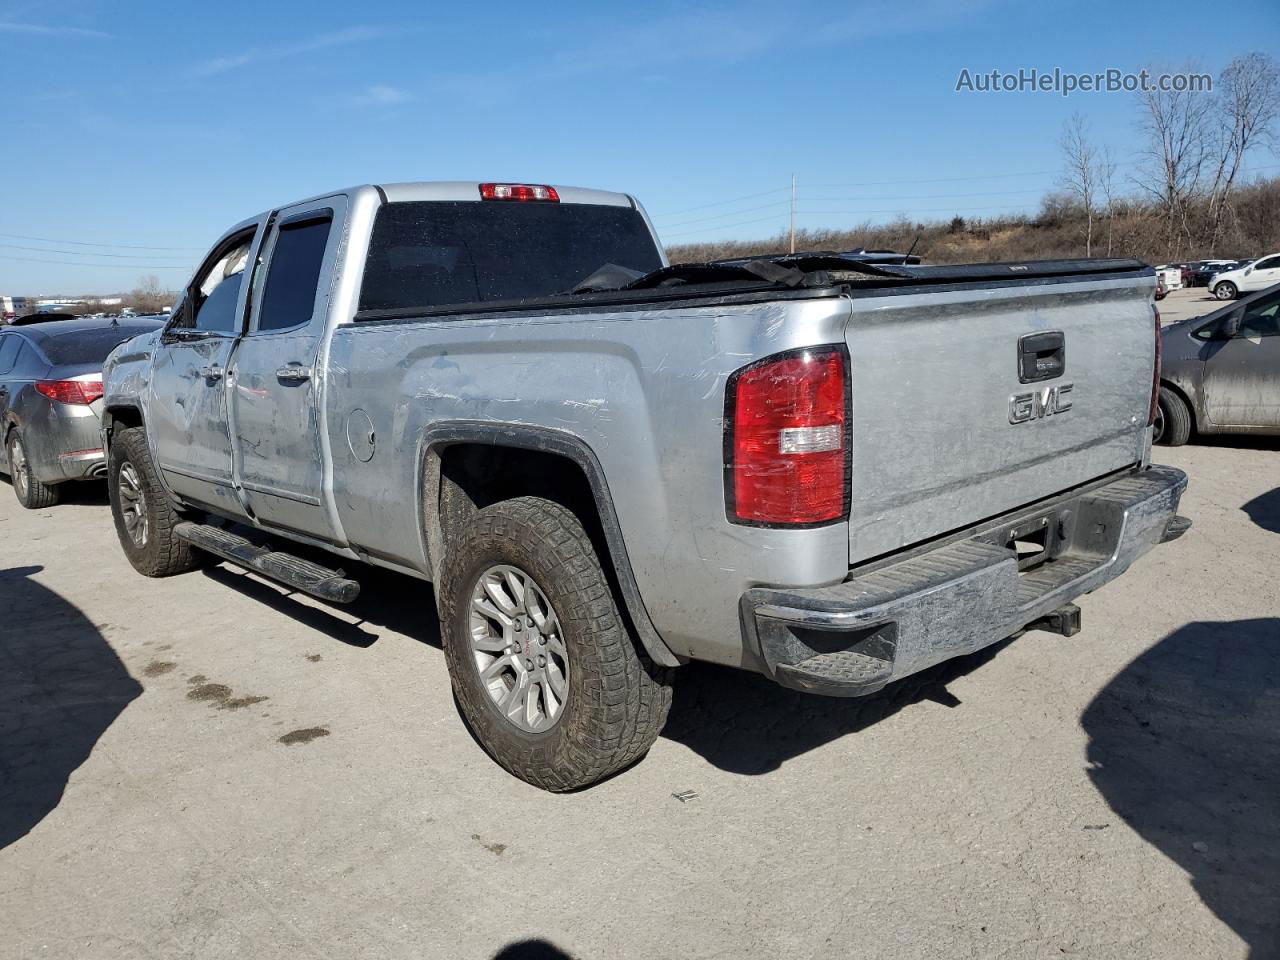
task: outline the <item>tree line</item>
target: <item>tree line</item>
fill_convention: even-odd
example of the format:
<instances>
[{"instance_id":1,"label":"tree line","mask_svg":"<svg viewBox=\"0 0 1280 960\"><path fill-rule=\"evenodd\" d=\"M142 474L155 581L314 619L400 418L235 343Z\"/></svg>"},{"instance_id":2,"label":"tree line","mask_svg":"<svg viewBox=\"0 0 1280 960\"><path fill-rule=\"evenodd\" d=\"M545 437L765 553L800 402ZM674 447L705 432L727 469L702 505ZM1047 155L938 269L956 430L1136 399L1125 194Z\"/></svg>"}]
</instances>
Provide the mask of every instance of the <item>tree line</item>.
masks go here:
<instances>
[{"instance_id":1,"label":"tree line","mask_svg":"<svg viewBox=\"0 0 1280 960\"><path fill-rule=\"evenodd\" d=\"M1134 106L1140 145L1133 175L1121 176L1113 148L1093 137L1087 117L1077 112L1065 123L1060 140L1063 170L1056 188L1045 195L1036 214L921 221L902 216L887 224L863 223L847 229L797 231L797 249L845 250L855 248L905 250L913 244L926 261L937 263L1091 256L1133 256L1153 263L1188 259L1253 257L1280 250L1280 177L1245 178L1246 161L1280 146L1280 64L1270 55L1254 52L1235 58L1218 76L1212 93L1150 90L1137 93ZM781 233L769 239L674 245L668 251L672 260L702 260L786 251L787 238Z\"/></svg>"}]
</instances>

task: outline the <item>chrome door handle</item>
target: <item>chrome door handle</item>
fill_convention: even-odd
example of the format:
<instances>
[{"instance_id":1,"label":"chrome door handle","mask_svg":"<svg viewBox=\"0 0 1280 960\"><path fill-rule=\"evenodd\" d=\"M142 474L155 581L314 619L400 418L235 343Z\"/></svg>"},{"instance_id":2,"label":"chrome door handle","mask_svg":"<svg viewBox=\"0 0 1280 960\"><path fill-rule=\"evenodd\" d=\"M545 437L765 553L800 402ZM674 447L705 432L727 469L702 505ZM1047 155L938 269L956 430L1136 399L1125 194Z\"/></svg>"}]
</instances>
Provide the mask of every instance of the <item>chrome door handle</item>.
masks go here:
<instances>
[{"instance_id":1,"label":"chrome door handle","mask_svg":"<svg viewBox=\"0 0 1280 960\"><path fill-rule=\"evenodd\" d=\"M210 380L214 381L222 379L224 375L224 370L220 365L214 364L202 367L199 371L201 376L206 380Z\"/></svg>"},{"instance_id":2,"label":"chrome door handle","mask_svg":"<svg viewBox=\"0 0 1280 960\"><path fill-rule=\"evenodd\" d=\"M276 376L279 380L287 382L303 382L309 380L311 376L311 371L307 368L299 364L290 364L276 369Z\"/></svg>"}]
</instances>

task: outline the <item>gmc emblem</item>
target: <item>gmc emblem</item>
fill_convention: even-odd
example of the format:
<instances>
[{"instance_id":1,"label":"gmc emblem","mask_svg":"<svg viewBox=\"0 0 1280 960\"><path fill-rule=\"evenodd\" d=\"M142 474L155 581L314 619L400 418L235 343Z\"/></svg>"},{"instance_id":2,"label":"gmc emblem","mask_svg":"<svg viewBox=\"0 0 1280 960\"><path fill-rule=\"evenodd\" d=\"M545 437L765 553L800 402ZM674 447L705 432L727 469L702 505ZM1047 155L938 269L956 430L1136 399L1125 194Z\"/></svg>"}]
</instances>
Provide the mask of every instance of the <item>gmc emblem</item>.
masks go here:
<instances>
[{"instance_id":1,"label":"gmc emblem","mask_svg":"<svg viewBox=\"0 0 1280 960\"><path fill-rule=\"evenodd\" d=\"M1071 409L1072 403L1069 397L1074 385L1068 383L1047 387L1043 390L1011 395L1009 407L1009 423L1014 424L1023 423L1066 412Z\"/></svg>"}]
</instances>

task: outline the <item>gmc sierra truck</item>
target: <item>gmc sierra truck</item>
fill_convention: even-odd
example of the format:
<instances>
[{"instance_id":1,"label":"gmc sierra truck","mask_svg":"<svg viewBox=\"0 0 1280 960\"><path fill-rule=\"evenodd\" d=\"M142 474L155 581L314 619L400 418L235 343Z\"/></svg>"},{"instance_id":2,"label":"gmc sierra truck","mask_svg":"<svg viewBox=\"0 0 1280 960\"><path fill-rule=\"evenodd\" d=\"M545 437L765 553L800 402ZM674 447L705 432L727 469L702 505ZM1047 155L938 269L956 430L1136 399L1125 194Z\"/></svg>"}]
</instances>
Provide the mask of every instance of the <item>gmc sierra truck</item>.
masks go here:
<instances>
[{"instance_id":1,"label":"gmc sierra truck","mask_svg":"<svg viewBox=\"0 0 1280 960\"><path fill-rule=\"evenodd\" d=\"M1149 462L1159 363L1154 271L1130 259L926 267L901 258L820 253L670 266L643 209L630 195L546 185L453 182L358 186L272 210L231 227L203 260L164 329L123 344L106 362L103 427L114 521L127 559L146 576L174 575L214 556L332 602L350 602L360 586L336 566L358 560L432 582L455 696L478 741L511 773L549 791L583 787L638 759L658 736L669 710L673 668L695 659L761 672L787 688L856 697L1029 628L1074 634L1081 614L1071 601L1122 574L1136 558L1190 526L1177 512L1185 474Z\"/></svg>"}]
</instances>

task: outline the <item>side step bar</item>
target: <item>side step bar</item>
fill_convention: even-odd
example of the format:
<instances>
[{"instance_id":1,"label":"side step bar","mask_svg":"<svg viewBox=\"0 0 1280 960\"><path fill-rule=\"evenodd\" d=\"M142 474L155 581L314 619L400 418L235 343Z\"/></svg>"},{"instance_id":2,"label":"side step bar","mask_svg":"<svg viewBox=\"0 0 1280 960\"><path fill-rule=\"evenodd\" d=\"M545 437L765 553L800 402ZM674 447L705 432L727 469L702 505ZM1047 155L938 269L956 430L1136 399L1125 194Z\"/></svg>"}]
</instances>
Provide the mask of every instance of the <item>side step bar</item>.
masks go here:
<instances>
[{"instance_id":1,"label":"side step bar","mask_svg":"<svg viewBox=\"0 0 1280 960\"><path fill-rule=\"evenodd\" d=\"M172 530L176 536L207 552L288 586L323 600L338 603L349 603L356 599L360 590L359 583L346 578L342 570L330 569L286 553L255 545L245 538L215 526L181 522Z\"/></svg>"}]
</instances>

